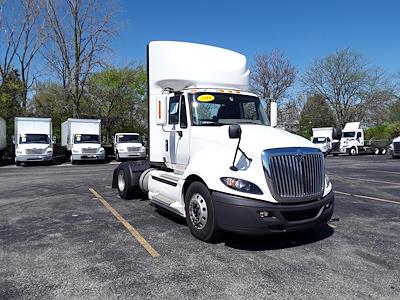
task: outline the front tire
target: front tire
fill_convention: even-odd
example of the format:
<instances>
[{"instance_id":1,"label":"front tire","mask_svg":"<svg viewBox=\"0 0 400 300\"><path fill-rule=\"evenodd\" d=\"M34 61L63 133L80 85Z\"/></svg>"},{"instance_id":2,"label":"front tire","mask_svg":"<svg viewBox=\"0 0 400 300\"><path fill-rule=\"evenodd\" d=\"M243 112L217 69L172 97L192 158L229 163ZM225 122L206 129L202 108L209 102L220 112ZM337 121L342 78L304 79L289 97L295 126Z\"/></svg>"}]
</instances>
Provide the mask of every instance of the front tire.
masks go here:
<instances>
[{"instance_id":1,"label":"front tire","mask_svg":"<svg viewBox=\"0 0 400 300\"><path fill-rule=\"evenodd\" d=\"M192 235L201 240L207 242L213 242L218 238L220 231L217 222L212 200L211 195L207 187L203 184L199 182L193 182L189 187L185 195L185 204L186 220Z\"/></svg>"},{"instance_id":2,"label":"front tire","mask_svg":"<svg viewBox=\"0 0 400 300\"><path fill-rule=\"evenodd\" d=\"M116 161L119 162L121 161L121 159L118 152L116 152Z\"/></svg>"},{"instance_id":3,"label":"front tire","mask_svg":"<svg viewBox=\"0 0 400 300\"><path fill-rule=\"evenodd\" d=\"M351 156L355 156L357 153L356 148L354 147L352 147L349 152L350 157Z\"/></svg>"}]
</instances>

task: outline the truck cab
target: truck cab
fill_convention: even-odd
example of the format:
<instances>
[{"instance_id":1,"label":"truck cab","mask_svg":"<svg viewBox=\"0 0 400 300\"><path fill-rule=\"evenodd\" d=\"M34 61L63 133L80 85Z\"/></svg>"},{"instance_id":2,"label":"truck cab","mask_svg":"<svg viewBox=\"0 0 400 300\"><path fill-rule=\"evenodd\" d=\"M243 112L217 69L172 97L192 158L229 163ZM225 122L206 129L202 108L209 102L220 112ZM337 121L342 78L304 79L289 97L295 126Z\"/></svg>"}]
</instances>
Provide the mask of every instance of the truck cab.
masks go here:
<instances>
[{"instance_id":1,"label":"truck cab","mask_svg":"<svg viewBox=\"0 0 400 300\"><path fill-rule=\"evenodd\" d=\"M144 194L154 204L185 218L192 235L204 241L214 241L221 231L257 234L272 234L306 229L329 221L333 212L334 197L331 183L325 172L323 153L310 141L301 137L271 126L265 113L263 102L254 94L247 92L249 75L245 57L233 51L205 45L177 42L151 42L148 48L149 104L149 160L122 163L114 170L112 187L117 188L122 199L139 198Z\"/></svg>"},{"instance_id":2,"label":"truck cab","mask_svg":"<svg viewBox=\"0 0 400 300\"><path fill-rule=\"evenodd\" d=\"M391 157L396 158L400 157L400 136L394 139L393 140L389 147L389 153L393 156Z\"/></svg>"},{"instance_id":3,"label":"truck cab","mask_svg":"<svg viewBox=\"0 0 400 300\"><path fill-rule=\"evenodd\" d=\"M53 145L55 142L55 137L52 136L52 123L50 118L40 118L16 117L14 120L14 131L13 142L15 146L15 163L18 167L21 163L40 162L44 162L48 164L51 164L53 157Z\"/></svg>"},{"instance_id":4,"label":"truck cab","mask_svg":"<svg viewBox=\"0 0 400 300\"><path fill-rule=\"evenodd\" d=\"M143 145L140 135L137 133L116 133L113 138L113 150L117 161L121 161L121 159L144 158L146 157L146 149Z\"/></svg>"}]
</instances>

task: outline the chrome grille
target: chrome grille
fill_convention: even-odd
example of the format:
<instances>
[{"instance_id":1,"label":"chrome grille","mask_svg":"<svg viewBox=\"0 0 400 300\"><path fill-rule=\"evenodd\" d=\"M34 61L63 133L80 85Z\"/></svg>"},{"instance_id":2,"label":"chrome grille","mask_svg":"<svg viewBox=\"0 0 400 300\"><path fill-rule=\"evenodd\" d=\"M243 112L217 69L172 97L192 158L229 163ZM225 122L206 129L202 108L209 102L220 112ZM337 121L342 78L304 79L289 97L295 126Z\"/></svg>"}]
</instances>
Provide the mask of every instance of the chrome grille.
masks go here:
<instances>
[{"instance_id":1,"label":"chrome grille","mask_svg":"<svg viewBox=\"0 0 400 300\"><path fill-rule=\"evenodd\" d=\"M298 202L314 200L322 197L324 186L324 158L322 153L319 149L311 148L281 148L277 149L265 150L263 154L263 163L267 182L273 194L277 200L291 202Z\"/></svg>"},{"instance_id":2,"label":"chrome grille","mask_svg":"<svg viewBox=\"0 0 400 300\"><path fill-rule=\"evenodd\" d=\"M400 142L395 142L393 143L394 153L396 154L400 154Z\"/></svg>"},{"instance_id":3,"label":"chrome grille","mask_svg":"<svg viewBox=\"0 0 400 300\"><path fill-rule=\"evenodd\" d=\"M83 154L87 154L91 153L89 154L95 153L97 152L97 148L82 148L82 152Z\"/></svg>"},{"instance_id":4,"label":"chrome grille","mask_svg":"<svg viewBox=\"0 0 400 300\"><path fill-rule=\"evenodd\" d=\"M129 152L133 152L140 151L140 147L127 147L127 151Z\"/></svg>"},{"instance_id":5,"label":"chrome grille","mask_svg":"<svg viewBox=\"0 0 400 300\"><path fill-rule=\"evenodd\" d=\"M41 149L34 148L30 149L26 149L25 152L27 154L44 154L46 150L47 149Z\"/></svg>"}]
</instances>

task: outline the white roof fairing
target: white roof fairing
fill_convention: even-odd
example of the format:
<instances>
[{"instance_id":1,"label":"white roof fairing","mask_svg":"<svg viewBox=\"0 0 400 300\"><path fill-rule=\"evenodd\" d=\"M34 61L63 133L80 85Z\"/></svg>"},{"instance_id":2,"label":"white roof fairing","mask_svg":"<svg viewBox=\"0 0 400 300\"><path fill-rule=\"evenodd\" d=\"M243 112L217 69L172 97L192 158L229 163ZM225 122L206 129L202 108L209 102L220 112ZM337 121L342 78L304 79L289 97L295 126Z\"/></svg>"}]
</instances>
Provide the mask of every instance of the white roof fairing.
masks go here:
<instances>
[{"instance_id":1,"label":"white roof fairing","mask_svg":"<svg viewBox=\"0 0 400 300\"><path fill-rule=\"evenodd\" d=\"M212 46L184 42L166 41L155 41L149 43L148 50L148 65L150 95L161 94L162 90L166 88L171 88L176 91L188 88L218 88L247 90L249 82L249 72L246 59L242 54L225 49Z\"/></svg>"}]
</instances>

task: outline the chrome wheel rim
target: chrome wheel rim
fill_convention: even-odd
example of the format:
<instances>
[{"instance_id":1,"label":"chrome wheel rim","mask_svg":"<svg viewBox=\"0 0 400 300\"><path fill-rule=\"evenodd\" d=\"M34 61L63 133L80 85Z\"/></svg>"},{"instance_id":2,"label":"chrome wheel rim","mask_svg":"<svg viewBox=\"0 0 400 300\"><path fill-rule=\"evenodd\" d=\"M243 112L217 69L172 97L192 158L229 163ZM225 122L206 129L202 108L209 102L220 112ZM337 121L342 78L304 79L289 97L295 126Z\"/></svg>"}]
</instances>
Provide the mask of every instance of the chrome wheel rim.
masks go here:
<instances>
[{"instance_id":1,"label":"chrome wheel rim","mask_svg":"<svg viewBox=\"0 0 400 300\"><path fill-rule=\"evenodd\" d=\"M199 229L203 229L206 226L207 222L208 214L208 210L206 202L202 195L198 193L194 193L196 194L193 194L189 202L189 215L191 222L195 228Z\"/></svg>"},{"instance_id":2,"label":"chrome wheel rim","mask_svg":"<svg viewBox=\"0 0 400 300\"><path fill-rule=\"evenodd\" d=\"M387 151L384 147L381 152L384 156L385 155Z\"/></svg>"},{"instance_id":3,"label":"chrome wheel rim","mask_svg":"<svg viewBox=\"0 0 400 300\"><path fill-rule=\"evenodd\" d=\"M123 170L121 170L123 169L119 170L118 177L118 188L121 192L124 191L125 187L125 179Z\"/></svg>"},{"instance_id":4,"label":"chrome wheel rim","mask_svg":"<svg viewBox=\"0 0 400 300\"><path fill-rule=\"evenodd\" d=\"M374 151L374 155L375 153L376 155L379 154L379 149L376 148Z\"/></svg>"}]
</instances>

